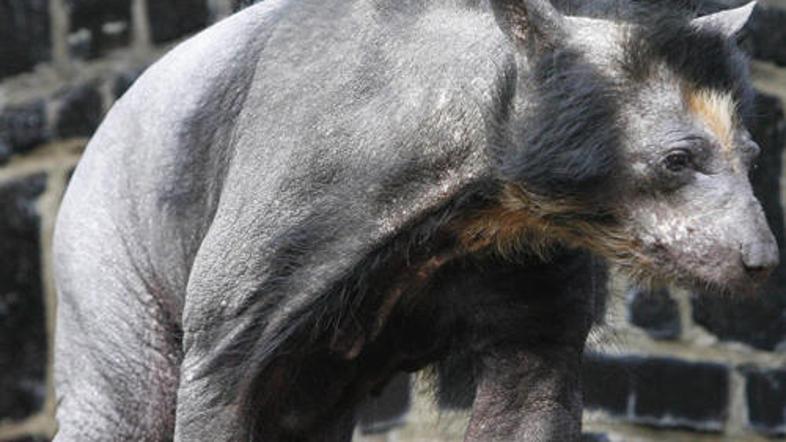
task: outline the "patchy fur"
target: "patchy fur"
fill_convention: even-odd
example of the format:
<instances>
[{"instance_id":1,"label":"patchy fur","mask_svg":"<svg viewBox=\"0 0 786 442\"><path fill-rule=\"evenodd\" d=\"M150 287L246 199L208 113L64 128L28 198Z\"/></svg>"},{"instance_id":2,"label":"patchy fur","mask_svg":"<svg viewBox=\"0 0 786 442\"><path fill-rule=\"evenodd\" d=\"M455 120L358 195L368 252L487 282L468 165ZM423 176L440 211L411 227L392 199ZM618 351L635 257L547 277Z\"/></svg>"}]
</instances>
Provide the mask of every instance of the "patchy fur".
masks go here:
<instances>
[{"instance_id":1,"label":"patchy fur","mask_svg":"<svg viewBox=\"0 0 786 442\"><path fill-rule=\"evenodd\" d=\"M720 134L727 119L718 107L726 93L743 107L748 86L743 60L729 39L696 27L658 2L593 21L563 17L547 0L266 0L181 45L143 76L109 114L72 179L57 227L58 286L61 296L56 370L61 401L59 442L113 439L199 441L350 441L356 405L398 372L416 370L466 353L479 383L468 440L579 440L581 401L579 378L582 346L604 295L592 252L644 279L657 275L729 286L750 285L777 262L777 249L743 172L712 150L689 107ZM685 106L681 85L703 92ZM150 305L172 306L170 315L151 314ZM675 150L690 152L682 161L669 161ZM176 349L149 350L162 341ZM739 127L728 139L744 140Z\"/></svg>"},{"instance_id":2,"label":"patchy fur","mask_svg":"<svg viewBox=\"0 0 786 442\"><path fill-rule=\"evenodd\" d=\"M608 193L614 190L613 173L618 167L621 135L616 124L618 106L612 84L578 53L568 48L557 48L541 56L523 86L532 91L531 103L524 111L526 116L520 120L513 121L507 131L508 136L495 149L501 178L521 184L530 191L556 198L575 195L604 201Z\"/></svg>"},{"instance_id":3,"label":"patchy fur","mask_svg":"<svg viewBox=\"0 0 786 442\"><path fill-rule=\"evenodd\" d=\"M747 111L753 96L744 55L735 46L734 41L718 33L696 29L691 24L689 18L681 8L672 9L647 7L642 9L633 17L627 40L623 43L621 65L634 82L642 83L652 76L660 66L664 65L682 79L698 90L708 89L722 93L731 92L743 112Z\"/></svg>"},{"instance_id":4,"label":"patchy fur","mask_svg":"<svg viewBox=\"0 0 786 442\"><path fill-rule=\"evenodd\" d=\"M737 119L736 104L732 96L718 91L708 90L695 90L686 88L685 95L685 100L688 108L698 119L702 121L716 138L722 148L727 152L731 151L734 147L734 131L738 124Z\"/></svg>"}]
</instances>

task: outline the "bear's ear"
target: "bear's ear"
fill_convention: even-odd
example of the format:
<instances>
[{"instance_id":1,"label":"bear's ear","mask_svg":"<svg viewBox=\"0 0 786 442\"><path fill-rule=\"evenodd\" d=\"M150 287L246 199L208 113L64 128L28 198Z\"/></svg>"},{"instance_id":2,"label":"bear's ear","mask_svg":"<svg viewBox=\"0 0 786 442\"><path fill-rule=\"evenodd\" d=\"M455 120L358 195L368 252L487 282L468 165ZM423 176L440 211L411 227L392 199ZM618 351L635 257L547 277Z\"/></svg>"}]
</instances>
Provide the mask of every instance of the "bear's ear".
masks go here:
<instances>
[{"instance_id":1,"label":"bear's ear","mask_svg":"<svg viewBox=\"0 0 786 442\"><path fill-rule=\"evenodd\" d=\"M734 37L741 31L748 21L756 5L756 0L737 8L722 11L712 14L694 19L691 23L696 28L713 32L717 32L730 38Z\"/></svg>"},{"instance_id":2,"label":"bear's ear","mask_svg":"<svg viewBox=\"0 0 786 442\"><path fill-rule=\"evenodd\" d=\"M516 45L525 49L530 55L541 52L546 49L556 47L567 38L566 18L558 11L554 7L549 0L490 0L498 23L503 31Z\"/></svg>"}]
</instances>

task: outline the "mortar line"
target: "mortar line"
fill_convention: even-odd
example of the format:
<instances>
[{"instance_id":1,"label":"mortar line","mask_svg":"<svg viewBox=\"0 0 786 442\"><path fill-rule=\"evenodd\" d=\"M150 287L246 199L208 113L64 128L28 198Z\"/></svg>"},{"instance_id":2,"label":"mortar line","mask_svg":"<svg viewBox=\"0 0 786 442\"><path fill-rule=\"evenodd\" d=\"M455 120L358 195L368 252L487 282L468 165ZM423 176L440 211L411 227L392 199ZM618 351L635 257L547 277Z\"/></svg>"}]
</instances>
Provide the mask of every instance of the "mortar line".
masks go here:
<instances>
[{"instance_id":1,"label":"mortar line","mask_svg":"<svg viewBox=\"0 0 786 442\"><path fill-rule=\"evenodd\" d=\"M140 56L148 53L154 49L148 16L148 5L146 0L133 0L132 5L132 33L133 31L132 45L134 52Z\"/></svg>"},{"instance_id":2,"label":"mortar line","mask_svg":"<svg viewBox=\"0 0 786 442\"><path fill-rule=\"evenodd\" d=\"M746 387L744 378L737 369L731 371L729 378L729 400L728 404L729 410L729 414L726 427L726 434L731 435L737 435L744 434L746 428L747 418L747 403L745 393Z\"/></svg>"},{"instance_id":3,"label":"mortar line","mask_svg":"<svg viewBox=\"0 0 786 442\"><path fill-rule=\"evenodd\" d=\"M71 67L70 58L68 55L68 36L70 24L70 19L67 8L62 0L49 0L50 30L50 39L52 51L51 57L53 66L60 76L66 78L70 76Z\"/></svg>"},{"instance_id":4,"label":"mortar line","mask_svg":"<svg viewBox=\"0 0 786 442\"><path fill-rule=\"evenodd\" d=\"M49 420L50 424L45 433L53 437L56 425L55 420L56 397L54 387L54 364L55 330L57 311L57 297L56 288L54 283L52 242L57 213L67 182L69 172L75 163L64 158L62 162L49 171L49 179L46 192L39 200L39 211L42 220L40 238L42 278L45 296L45 306L48 343L47 380L47 397L43 409L44 414ZM61 156L62 152L57 152Z\"/></svg>"},{"instance_id":5,"label":"mortar line","mask_svg":"<svg viewBox=\"0 0 786 442\"><path fill-rule=\"evenodd\" d=\"M0 439L10 439L25 436L39 435L51 438L54 434L55 428L54 413L56 402L54 395L53 368L52 362L54 346L54 323L56 315L56 296L52 276L51 241L56 213L65 185L68 172L79 159L64 146L59 149L53 148L46 162L41 162L39 170L25 170L21 177L43 172L47 178L46 190L37 198L35 205L39 215L39 240L38 244L41 282L47 345L47 354L45 375L46 397L40 410L23 420L0 423Z\"/></svg>"}]
</instances>

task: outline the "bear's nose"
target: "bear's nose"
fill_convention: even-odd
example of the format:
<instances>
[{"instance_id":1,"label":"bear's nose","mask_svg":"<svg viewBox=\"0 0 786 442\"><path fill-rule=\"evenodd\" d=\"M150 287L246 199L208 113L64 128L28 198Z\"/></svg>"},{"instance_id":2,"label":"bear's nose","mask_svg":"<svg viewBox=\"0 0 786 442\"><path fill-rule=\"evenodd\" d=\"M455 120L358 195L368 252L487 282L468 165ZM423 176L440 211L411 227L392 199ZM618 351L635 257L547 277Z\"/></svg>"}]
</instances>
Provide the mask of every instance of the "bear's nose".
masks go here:
<instances>
[{"instance_id":1,"label":"bear's nose","mask_svg":"<svg viewBox=\"0 0 786 442\"><path fill-rule=\"evenodd\" d=\"M751 276L757 279L764 279L779 263L779 253L777 245L774 241L760 241L746 244L742 246L742 260L747 273Z\"/></svg>"}]
</instances>

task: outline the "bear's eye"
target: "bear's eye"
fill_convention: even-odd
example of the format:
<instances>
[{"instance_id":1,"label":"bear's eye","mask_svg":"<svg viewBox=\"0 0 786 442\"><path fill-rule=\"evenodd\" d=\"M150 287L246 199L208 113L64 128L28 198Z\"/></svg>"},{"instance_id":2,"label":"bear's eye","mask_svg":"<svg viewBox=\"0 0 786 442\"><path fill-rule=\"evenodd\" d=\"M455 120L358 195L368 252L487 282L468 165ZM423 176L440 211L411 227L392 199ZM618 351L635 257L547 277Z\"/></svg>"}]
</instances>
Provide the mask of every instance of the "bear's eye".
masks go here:
<instances>
[{"instance_id":1,"label":"bear's eye","mask_svg":"<svg viewBox=\"0 0 786 442\"><path fill-rule=\"evenodd\" d=\"M680 149L671 152L664 158L664 167L671 172L680 172L693 167L693 160L692 155L688 150Z\"/></svg>"}]
</instances>

